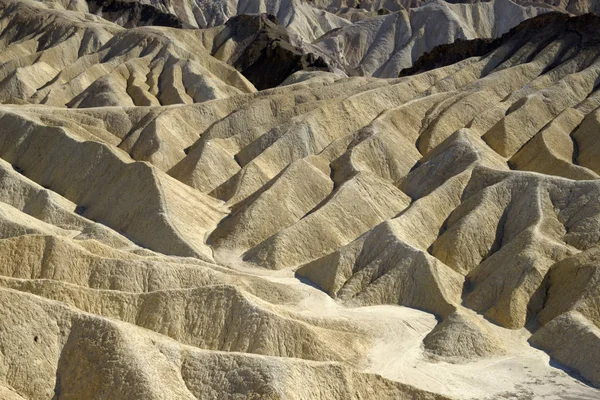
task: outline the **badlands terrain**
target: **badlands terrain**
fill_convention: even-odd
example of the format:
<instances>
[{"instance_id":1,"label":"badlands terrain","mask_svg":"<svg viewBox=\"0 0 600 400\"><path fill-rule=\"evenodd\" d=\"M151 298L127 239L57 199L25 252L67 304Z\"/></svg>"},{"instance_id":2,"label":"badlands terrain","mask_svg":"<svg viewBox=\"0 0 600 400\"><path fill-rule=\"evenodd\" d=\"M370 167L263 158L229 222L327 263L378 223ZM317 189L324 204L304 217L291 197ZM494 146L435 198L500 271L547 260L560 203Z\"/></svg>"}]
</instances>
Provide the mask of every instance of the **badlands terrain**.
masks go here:
<instances>
[{"instance_id":1,"label":"badlands terrain","mask_svg":"<svg viewBox=\"0 0 600 400\"><path fill-rule=\"evenodd\" d=\"M0 0L0 399L600 399L600 16L596 0L492 1L350 0L143 0Z\"/></svg>"}]
</instances>

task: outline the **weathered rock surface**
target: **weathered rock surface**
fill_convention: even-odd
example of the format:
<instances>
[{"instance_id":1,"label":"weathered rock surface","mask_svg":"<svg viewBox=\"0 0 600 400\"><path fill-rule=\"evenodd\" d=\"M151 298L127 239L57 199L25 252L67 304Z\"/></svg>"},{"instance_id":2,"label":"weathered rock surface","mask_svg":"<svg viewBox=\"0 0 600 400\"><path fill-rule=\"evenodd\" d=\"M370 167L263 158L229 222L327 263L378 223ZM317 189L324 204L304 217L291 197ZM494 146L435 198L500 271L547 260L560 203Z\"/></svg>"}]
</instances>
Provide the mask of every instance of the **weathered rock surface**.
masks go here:
<instances>
[{"instance_id":1,"label":"weathered rock surface","mask_svg":"<svg viewBox=\"0 0 600 400\"><path fill-rule=\"evenodd\" d=\"M314 48L298 45L293 26L310 36L327 27L309 22L342 20L321 10L328 2L152 2L157 9L177 15L194 10L186 21L237 15L245 10L276 13L281 27L263 15L235 17L228 24L199 30L149 26L128 29L89 13L88 2L39 2L0 1L0 395L1 399L192 398L379 399L598 398L600 346L600 166L598 162L600 47L600 17L548 13L526 22L488 47L471 49L466 41L446 48L456 63L438 63L435 51L421 63L427 67L401 78L345 77L335 71L295 70ZM444 5L437 2L382 18L425 10L469 10L486 22L479 28L498 33L525 14L492 24L485 13L504 3ZM275 44L287 52L270 76L251 75L252 70L269 72L265 54ZM388 6L414 6L400 1L364 1L372 12ZM356 2L330 2L337 7L355 6ZM231 65L255 80L254 85Z\"/></svg>"},{"instance_id":2,"label":"weathered rock surface","mask_svg":"<svg viewBox=\"0 0 600 400\"><path fill-rule=\"evenodd\" d=\"M330 32L318 39L314 44L326 53L333 54L333 58L338 60L342 69L352 76L374 76L386 78L396 77L403 69L412 67L420 56L433 50L435 46L452 43L459 39L464 40L480 38L497 38L526 19L551 10L547 8L533 5L521 6L510 0L494 0L469 4L454 4L441 0L434 0L419 7L370 18ZM446 65L459 61L450 56ZM488 51L473 55L485 55Z\"/></svg>"},{"instance_id":3,"label":"weathered rock surface","mask_svg":"<svg viewBox=\"0 0 600 400\"><path fill-rule=\"evenodd\" d=\"M119 0L125 3L138 3L140 6L130 6L145 9L148 4L153 7L152 12L158 11L164 14L175 16L183 25L198 28L208 28L223 25L231 18L237 15L267 13L275 16L282 26L288 29L308 43L332 29L351 24L348 20L316 7L312 4L303 0L290 0L283 2L276 0L213 0L209 1L183 0ZM38 0L63 9L87 12L94 12L102 0Z\"/></svg>"},{"instance_id":4,"label":"weathered rock surface","mask_svg":"<svg viewBox=\"0 0 600 400\"><path fill-rule=\"evenodd\" d=\"M152 27L144 27L127 30L105 20L81 12L52 10L44 7L42 3L27 1L20 2L7 0L0 3L2 34L0 42L0 103L31 103L62 107L139 106L153 106L200 102L256 91L254 87L234 68L212 57L202 43L199 31Z\"/></svg>"}]
</instances>

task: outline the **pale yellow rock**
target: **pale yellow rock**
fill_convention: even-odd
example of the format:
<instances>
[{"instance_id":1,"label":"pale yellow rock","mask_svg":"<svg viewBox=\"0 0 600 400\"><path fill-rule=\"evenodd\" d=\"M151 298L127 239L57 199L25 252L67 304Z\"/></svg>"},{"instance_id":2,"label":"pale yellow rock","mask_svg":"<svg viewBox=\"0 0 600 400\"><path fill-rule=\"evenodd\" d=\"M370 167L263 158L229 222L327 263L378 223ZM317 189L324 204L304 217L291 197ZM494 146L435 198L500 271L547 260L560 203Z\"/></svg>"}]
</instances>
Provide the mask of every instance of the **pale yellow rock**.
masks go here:
<instances>
[{"instance_id":1,"label":"pale yellow rock","mask_svg":"<svg viewBox=\"0 0 600 400\"><path fill-rule=\"evenodd\" d=\"M48 397L56 392L67 398L84 398L110 395L116 398L146 397L159 398L166 394L172 398L233 398L237 396L252 397L254 392L261 397L310 399L308 398L363 397L372 394L393 398L443 399L447 397L420 390L411 386L389 381L375 375L358 373L338 363L314 363L291 359L287 362L280 358L245 355L238 353L209 352L180 344L153 332L67 308L59 303L7 289L0 289L4 306L0 311L3 317L0 338L3 344L9 342L21 348L20 358L11 353L2 358L10 367L0 369L0 377L18 393L31 397ZM19 373L29 360L36 363L38 368L27 373ZM353 382L353 384L323 384L334 376L334 382ZM54 368L61 377L56 387ZM323 383L308 385L319 381Z\"/></svg>"},{"instance_id":2,"label":"pale yellow rock","mask_svg":"<svg viewBox=\"0 0 600 400\"><path fill-rule=\"evenodd\" d=\"M595 110L594 112L589 114L581 123L577 130L573 133L573 137L577 144L580 153L576 155L576 162L581 165L590 169L596 173L600 173L600 166L598 163L598 143L596 139L599 125L600 125L600 110Z\"/></svg>"},{"instance_id":3,"label":"pale yellow rock","mask_svg":"<svg viewBox=\"0 0 600 400\"><path fill-rule=\"evenodd\" d=\"M321 206L317 206L308 216L245 252L243 256L243 260L271 269L279 269L297 266L322 256L334 249L347 243L363 233L376 224L399 213L409 205L409 198L393 186L378 178L365 173L360 173L333 192L329 201Z\"/></svg>"},{"instance_id":4,"label":"pale yellow rock","mask_svg":"<svg viewBox=\"0 0 600 400\"><path fill-rule=\"evenodd\" d=\"M573 164L575 153L573 140L566 133L574 131L584 118L583 114L574 109L567 109L558 116L537 134L508 161L518 169L527 170L574 179L586 180L599 178L598 174L583 166Z\"/></svg>"},{"instance_id":5,"label":"pale yellow rock","mask_svg":"<svg viewBox=\"0 0 600 400\"><path fill-rule=\"evenodd\" d=\"M356 328L352 333L352 326L343 322L328 321L322 327L319 321L303 320L302 316L281 312L273 305L231 286L223 285L207 286L200 288L177 290L154 291L144 294L135 294L88 289L58 282L31 281L25 282L13 279L0 279L0 286L42 296L74 307L83 311L137 325L170 337L181 343L204 349L248 353L322 361L338 361L357 365L369 344L369 339ZM342 329L331 328L337 324Z\"/></svg>"},{"instance_id":6,"label":"pale yellow rock","mask_svg":"<svg viewBox=\"0 0 600 400\"><path fill-rule=\"evenodd\" d=\"M548 352L552 358L578 373L592 384L597 386L600 382L600 367L597 355L600 350L600 329L576 311L572 311L560 315L549 322L532 335L530 342L535 346Z\"/></svg>"},{"instance_id":7,"label":"pale yellow rock","mask_svg":"<svg viewBox=\"0 0 600 400\"><path fill-rule=\"evenodd\" d=\"M11 165L0 159L0 198L4 207L8 204L39 220L38 224L46 222L64 230L75 231L80 233L74 233L78 239L89 238L95 239L114 247L129 247L135 245L122 236L103 225L86 219L75 213L77 205L49 190L42 187L15 171Z\"/></svg>"},{"instance_id":8,"label":"pale yellow rock","mask_svg":"<svg viewBox=\"0 0 600 400\"><path fill-rule=\"evenodd\" d=\"M508 353L506 347L501 338L485 320L475 314L471 311L461 310L457 310L451 314L446 318L431 331L424 340L425 349L434 357L457 362L464 362L465 359L476 359L480 357L488 357L500 355Z\"/></svg>"},{"instance_id":9,"label":"pale yellow rock","mask_svg":"<svg viewBox=\"0 0 600 400\"><path fill-rule=\"evenodd\" d=\"M393 399L598 398L600 195L597 162L599 26L592 15L570 20L563 14L544 14L525 35L518 29L492 53L404 78L347 77L341 72L298 71L278 87L258 92L227 63L240 49L223 26L200 30L151 27L125 28L88 13L94 8L87 1L0 1L0 314L0 398L17 399L195 399ZM291 32L291 41L311 52L318 44L302 42L339 26L323 40L360 32L339 51L367 75L392 71L398 53L408 60L440 41L460 37L494 36L541 10L532 5L501 0L463 4L432 2L411 11L400 11L399 1L361 0L365 15L389 6L400 12L351 23L323 10L360 4L344 1L157 1L151 4L196 25L211 26L242 12L273 12Z\"/></svg>"},{"instance_id":10,"label":"pale yellow rock","mask_svg":"<svg viewBox=\"0 0 600 400\"><path fill-rule=\"evenodd\" d=\"M212 57L194 31L148 27L125 30L115 24L85 13L85 8L72 11L51 10L36 1L19 1L5 0L0 5L3 11L0 25L6 28L0 44L2 51L0 73L2 93L0 99L2 103L19 101L65 107L130 106L150 106L207 101L255 91L254 87L232 67ZM33 17L43 29L36 30L34 24L24 22ZM52 37L44 37L43 30L54 32ZM102 46L109 42L109 47Z\"/></svg>"},{"instance_id":11,"label":"pale yellow rock","mask_svg":"<svg viewBox=\"0 0 600 400\"><path fill-rule=\"evenodd\" d=\"M119 152L104 144L92 141L81 141L61 128L50 128L12 113L4 113L1 120L3 134L0 139L1 157L23 170L26 176L62 195L78 205L78 213L118 230L125 231L137 243L170 254L211 258L209 250L203 243L204 235L224 214L225 210L220 203L201 194L165 175L158 174L150 164L132 162ZM138 216L154 214L156 223L152 223ZM180 225L194 218L196 225ZM90 159L96 163L80 168ZM157 235L158 226L163 226L163 234ZM63 179L66 173L70 179ZM35 148L40 156L35 155ZM154 224L152 231L148 228Z\"/></svg>"},{"instance_id":12,"label":"pale yellow rock","mask_svg":"<svg viewBox=\"0 0 600 400\"><path fill-rule=\"evenodd\" d=\"M0 396L5 399L8 400L20 400L24 399L24 398L12 390L6 387L2 386L0 386Z\"/></svg>"},{"instance_id":13,"label":"pale yellow rock","mask_svg":"<svg viewBox=\"0 0 600 400\"><path fill-rule=\"evenodd\" d=\"M296 223L306 214L325 200L334 187L328 176L304 159L293 163L271 182L266 184L264 189L236 205L229 216L221 222L208 238L208 242L216 247L222 247L241 250L246 250L257 245L272 235Z\"/></svg>"},{"instance_id":14,"label":"pale yellow rock","mask_svg":"<svg viewBox=\"0 0 600 400\"><path fill-rule=\"evenodd\" d=\"M600 270L598 254L599 248L596 246L559 262L552 266L549 276L547 298L543 310L539 313L538 320L541 324L545 324L567 311L575 311L584 316L596 326L600 327L600 310L598 306L598 298L600 294L598 282Z\"/></svg>"},{"instance_id":15,"label":"pale yellow rock","mask_svg":"<svg viewBox=\"0 0 600 400\"><path fill-rule=\"evenodd\" d=\"M395 224L386 222L373 229L367 234L336 252L300 268L296 273L309 279L331 294L351 303L364 305L379 304L400 304L431 312L439 316L444 317L451 313L460 302L462 279L459 275L428 254L403 242L395 231L402 229L400 224ZM422 291L416 288L427 288Z\"/></svg>"}]
</instances>

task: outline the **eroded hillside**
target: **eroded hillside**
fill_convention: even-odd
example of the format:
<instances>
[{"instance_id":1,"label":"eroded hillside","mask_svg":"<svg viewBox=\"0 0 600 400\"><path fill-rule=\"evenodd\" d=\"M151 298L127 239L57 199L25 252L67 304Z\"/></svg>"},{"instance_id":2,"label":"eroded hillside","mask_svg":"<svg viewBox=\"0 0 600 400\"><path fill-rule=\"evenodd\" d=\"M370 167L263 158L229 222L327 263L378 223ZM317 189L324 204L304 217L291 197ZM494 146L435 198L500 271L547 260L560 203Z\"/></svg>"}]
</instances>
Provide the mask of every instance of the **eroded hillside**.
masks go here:
<instances>
[{"instance_id":1,"label":"eroded hillside","mask_svg":"<svg viewBox=\"0 0 600 400\"><path fill-rule=\"evenodd\" d=\"M128 28L63 4L50 9L44 2L2 0L0 16L0 397L9 399L268 398L300 399L597 398L600 392L600 104L600 17L549 12L523 23L482 50L470 53L468 41L444 48L456 55L458 63L443 63L443 52L435 49L402 78L348 77L333 68L328 72L302 64L314 59L268 16L243 17L226 24L200 30L150 26ZM298 56L302 67L291 66L284 81L272 89L257 90L237 63L260 70L269 68L269 43L286 39L285 49Z\"/></svg>"}]
</instances>

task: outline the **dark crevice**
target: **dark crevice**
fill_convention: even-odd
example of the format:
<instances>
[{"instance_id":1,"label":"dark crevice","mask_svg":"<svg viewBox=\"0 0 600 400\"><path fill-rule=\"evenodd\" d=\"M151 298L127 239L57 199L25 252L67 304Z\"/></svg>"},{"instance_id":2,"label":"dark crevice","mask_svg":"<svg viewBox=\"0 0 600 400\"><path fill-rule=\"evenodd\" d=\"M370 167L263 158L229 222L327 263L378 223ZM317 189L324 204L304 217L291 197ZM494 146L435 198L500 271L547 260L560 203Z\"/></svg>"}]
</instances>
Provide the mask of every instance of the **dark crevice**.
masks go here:
<instances>
[{"instance_id":1,"label":"dark crevice","mask_svg":"<svg viewBox=\"0 0 600 400\"><path fill-rule=\"evenodd\" d=\"M79 215L82 216L84 216L85 213L87 208L85 206L79 205L75 208L74 212Z\"/></svg>"},{"instance_id":2,"label":"dark crevice","mask_svg":"<svg viewBox=\"0 0 600 400\"><path fill-rule=\"evenodd\" d=\"M101 16L105 19L119 24L127 28L152 25L155 26L162 26L176 28L191 28L192 26L184 22L178 16L164 12L152 5L146 4L139 2L116 0L87 0L88 5L90 12Z\"/></svg>"},{"instance_id":3,"label":"dark crevice","mask_svg":"<svg viewBox=\"0 0 600 400\"><path fill-rule=\"evenodd\" d=\"M313 70L330 71L330 67L323 58L315 54L306 52L302 49L293 45L286 29L279 25L276 17L268 14L260 15L240 15L230 18L226 23L233 41L245 44L228 62L247 78L259 90L264 90L277 86L294 73L301 70ZM212 49L214 53L219 49Z\"/></svg>"},{"instance_id":4,"label":"dark crevice","mask_svg":"<svg viewBox=\"0 0 600 400\"><path fill-rule=\"evenodd\" d=\"M18 166L14 164L12 166L13 170L14 170L18 173L22 175L26 175L24 174L24 170Z\"/></svg>"}]
</instances>

